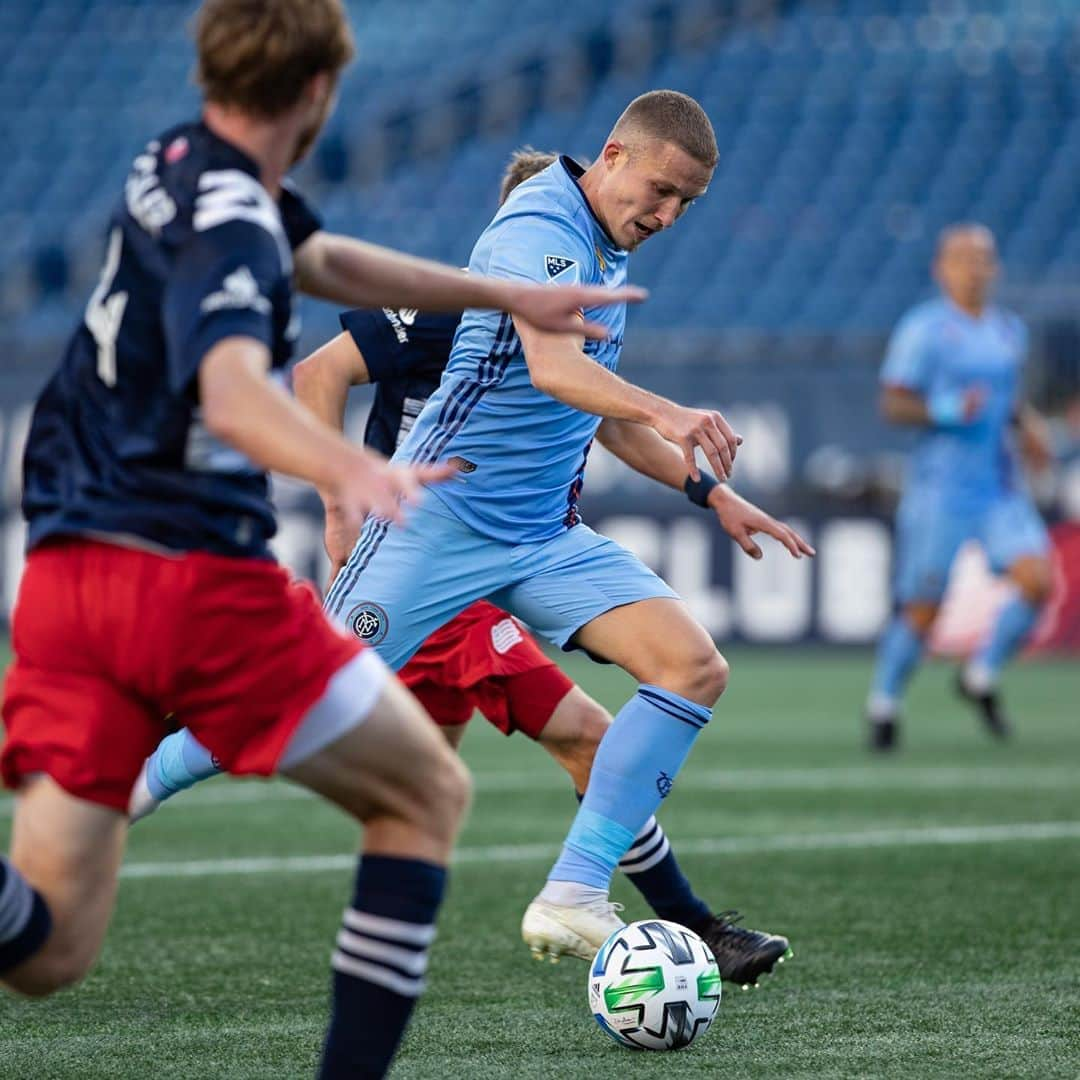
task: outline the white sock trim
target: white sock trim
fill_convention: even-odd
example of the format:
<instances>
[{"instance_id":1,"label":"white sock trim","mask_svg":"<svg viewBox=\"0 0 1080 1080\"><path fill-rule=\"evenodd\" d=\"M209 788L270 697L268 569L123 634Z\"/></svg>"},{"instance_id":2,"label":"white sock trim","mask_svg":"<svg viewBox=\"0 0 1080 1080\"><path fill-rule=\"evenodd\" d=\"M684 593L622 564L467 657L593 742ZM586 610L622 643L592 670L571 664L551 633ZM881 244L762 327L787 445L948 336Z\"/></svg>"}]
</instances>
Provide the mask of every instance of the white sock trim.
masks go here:
<instances>
[{"instance_id":1,"label":"white sock trim","mask_svg":"<svg viewBox=\"0 0 1080 1080\"><path fill-rule=\"evenodd\" d=\"M416 946L429 946L435 938L437 928L432 924L415 924L349 908L344 911L343 921L347 929L362 934L367 934Z\"/></svg>"},{"instance_id":2,"label":"white sock trim","mask_svg":"<svg viewBox=\"0 0 1080 1080\"><path fill-rule=\"evenodd\" d=\"M387 964L402 970L405 974L415 977L420 977L426 972L428 965L428 955L426 950L419 951L389 944L342 929L338 935L336 943L339 949L358 959L367 959Z\"/></svg>"},{"instance_id":3,"label":"white sock trim","mask_svg":"<svg viewBox=\"0 0 1080 1080\"><path fill-rule=\"evenodd\" d=\"M424 979L406 977L379 965L356 959L337 949L332 956L331 965L335 971L373 983L404 997L419 997L425 988Z\"/></svg>"}]
</instances>

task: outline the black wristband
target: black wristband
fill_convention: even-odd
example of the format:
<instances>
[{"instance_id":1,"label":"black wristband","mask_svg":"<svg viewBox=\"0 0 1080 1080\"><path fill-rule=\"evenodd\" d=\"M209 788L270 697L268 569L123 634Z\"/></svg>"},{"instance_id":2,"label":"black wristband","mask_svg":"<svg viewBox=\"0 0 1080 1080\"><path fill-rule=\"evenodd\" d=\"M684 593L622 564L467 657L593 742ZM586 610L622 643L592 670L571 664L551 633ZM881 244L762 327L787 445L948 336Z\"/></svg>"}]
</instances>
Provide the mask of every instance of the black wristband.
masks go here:
<instances>
[{"instance_id":1,"label":"black wristband","mask_svg":"<svg viewBox=\"0 0 1080 1080\"><path fill-rule=\"evenodd\" d=\"M684 491L691 502L703 508L708 506L707 498L710 492L718 485L719 481L712 475L702 470L698 481L694 481L691 477L687 477L683 486Z\"/></svg>"}]
</instances>

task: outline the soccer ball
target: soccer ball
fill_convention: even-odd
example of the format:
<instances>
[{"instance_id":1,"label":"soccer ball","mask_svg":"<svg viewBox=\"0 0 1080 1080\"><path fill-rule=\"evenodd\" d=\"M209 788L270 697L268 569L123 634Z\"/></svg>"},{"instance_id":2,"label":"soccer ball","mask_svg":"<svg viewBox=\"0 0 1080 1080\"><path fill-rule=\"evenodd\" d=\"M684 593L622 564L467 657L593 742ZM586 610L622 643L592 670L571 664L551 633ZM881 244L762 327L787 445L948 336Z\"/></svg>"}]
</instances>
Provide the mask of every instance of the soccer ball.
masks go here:
<instances>
[{"instance_id":1,"label":"soccer ball","mask_svg":"<svg viewBox=\"0 0 1080 1080\"><path fill-rule=\"evenodd\" d=\"M588 993L591 1011L602 1030L623 1046L640 1049L674 1050L683 1048L708 1029L717 1013L721 996L721 979L714 955L698 935L676 923L654 919L632 923L612 933L598 951L589 971Z\"/></svg>"}]
</instances>

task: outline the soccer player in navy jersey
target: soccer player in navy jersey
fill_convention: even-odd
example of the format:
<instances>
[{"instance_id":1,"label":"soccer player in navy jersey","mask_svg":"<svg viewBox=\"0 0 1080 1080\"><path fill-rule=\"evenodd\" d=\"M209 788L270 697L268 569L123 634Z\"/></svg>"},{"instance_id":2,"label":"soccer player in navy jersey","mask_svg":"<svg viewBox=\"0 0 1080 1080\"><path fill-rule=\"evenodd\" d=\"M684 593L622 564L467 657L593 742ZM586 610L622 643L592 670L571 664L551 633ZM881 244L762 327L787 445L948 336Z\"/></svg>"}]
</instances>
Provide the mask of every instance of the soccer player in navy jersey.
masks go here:
<instances>
[{"instance_id":1,"label":"soccer player in navy jersey","mask_svg":"<svg viewBox=\"0 0 1080 1080\"><path fill-rule=\"evenodd\" d=\"M103 273L58 368L37 400L23 466L29 554L13 618L14 661L4 688L2 778L16 793L10 858L0 858L0 981L19 993L44 996L83 977L99 950L113 906L132 782L165 730L161 717L176 711L231 774L282 774L318 792L364 823L364 851L333 959L333 1007L320 1069L323 1077L383 1076L423 984L449 853L468 800L468 776L418 705L375 656L326 622L313 589L292 583L267 552L274 525L265 469L281 470L336 493L344 517L357 527L368 511L403 520L400 502L448 470L390 466L318 421L274 384L296 337L291 283L342 304L507 308L554 331L580 332L580 309L627 299L603 289L519 289L328 234L283 176L313 142L331 106L338 75L354 49L340 0L206 0L195 25L203 118L163 133L137 157L110 225Z\"/></svg>"},{"instance_id":2,"label":"soccer player in navy jersey","mask_svg":"<svg viewBox=\"0 0 1080 1080\"><path fill-rule=\"evenodd\" d=\"M512 615L485 601L478 601L431 635L398 675L426 708L452 746L458 747L475 709L506 735L518 730L539 743L566 769L579 795L584 792L597 746L612 718L543 653L533 637ZM365 433L365 444L390 456L407 435L429 396L436 390L448 360L460 316L389 309L353 310L341 315L342 333L292 369L296 397L324 421L341 429L350 387L372 383L376 391ZM650 816L619 865L658 916L691 927L712 947L723 977L744 986L753 983L787 953L788 939L738 926L735 912L716 913L693 891L660 824ZM162 800L217 772L211 756L185 728L168 736L150 758L131 798L133 820L152 811ZM325 493L330 508L325 526L332 581L355 545L356 533L333 509L332 493ZM526 149L513 154L501 184L501 203L519 183L556 162L557 155ZM770 535L798 554L794 533L761 511L734 538L752 557L761 555L751 536L757 531ZM727 504L716 487L703 503L724 525ZM597 438L619 456L624 448L601 425Z\"/></svg>"},{"instance_id":3,"label":"soccer player in navy jersey","mask_svg":"<svg viewBox=\"0 0 1080 1080\"><path fill-rule=\"evenodd\" d=\"M1010 733L997 688L1003 666L1026 642L1052 587L1048 535L1025 487L1020 451L1038 465L1050 460L1043 419L1022 400L1021 374L1027 350L1027 330L1018 316L988 301L998 268L994 236L983 226L962 223L942 231L933 269L943 295L908 311L893 334L881 373L883 413L888 421L921 429L897 517L896 612L881 640L867 709L870 749L887 752L898 745L901 701L908 681L916 669L945 590L952 562L964 541L978 539L994 572L1006 576L1013 590L986 640L958 673L957 692L974 706L987 731L1001 739Z\"/></svg>"}]
</instances>

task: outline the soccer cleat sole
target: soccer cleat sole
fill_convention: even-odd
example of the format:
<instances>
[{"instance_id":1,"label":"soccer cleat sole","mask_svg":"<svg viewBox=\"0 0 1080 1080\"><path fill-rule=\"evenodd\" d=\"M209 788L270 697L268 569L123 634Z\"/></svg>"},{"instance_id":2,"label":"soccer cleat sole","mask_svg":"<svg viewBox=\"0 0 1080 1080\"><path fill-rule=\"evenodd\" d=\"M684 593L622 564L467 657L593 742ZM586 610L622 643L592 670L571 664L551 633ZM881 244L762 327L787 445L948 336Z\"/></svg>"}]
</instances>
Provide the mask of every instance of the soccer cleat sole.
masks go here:
<instances>
[{"instance_id":1,"label":"soccer cleat sole","mask_svg":"<svg viewBox=\"0 0 1080 1080\"><path fill-rule=\"evenodd\" d=\"M742 991L757 990L763 988L762 979L768 976L774 976L778 974L777 969L780 965L783 965L786 961L794 958L794 952L789 945L787 950L780 956L775 961L773 966L759 974L757 981L753 983L743 983L740 987Z\"/></svg>"},{"instance_id":2,"label":"soccer cleat sole","mask_svg":"<svg viewBox=\"0 0 1080 1080\"><path fill-rule=\"evenodd\" d=\"M565 955L590 962L594 958L600 946L609 934L624 924L615 919L609 926L592 926L589 938L585 933L566 923L550 913L551 908L534 902L524 914L521 930L522 938L536 959L548 958L555 962ZM596 938L596 945L591 942L590 937Z\"/></svg>"}]
</instances>

